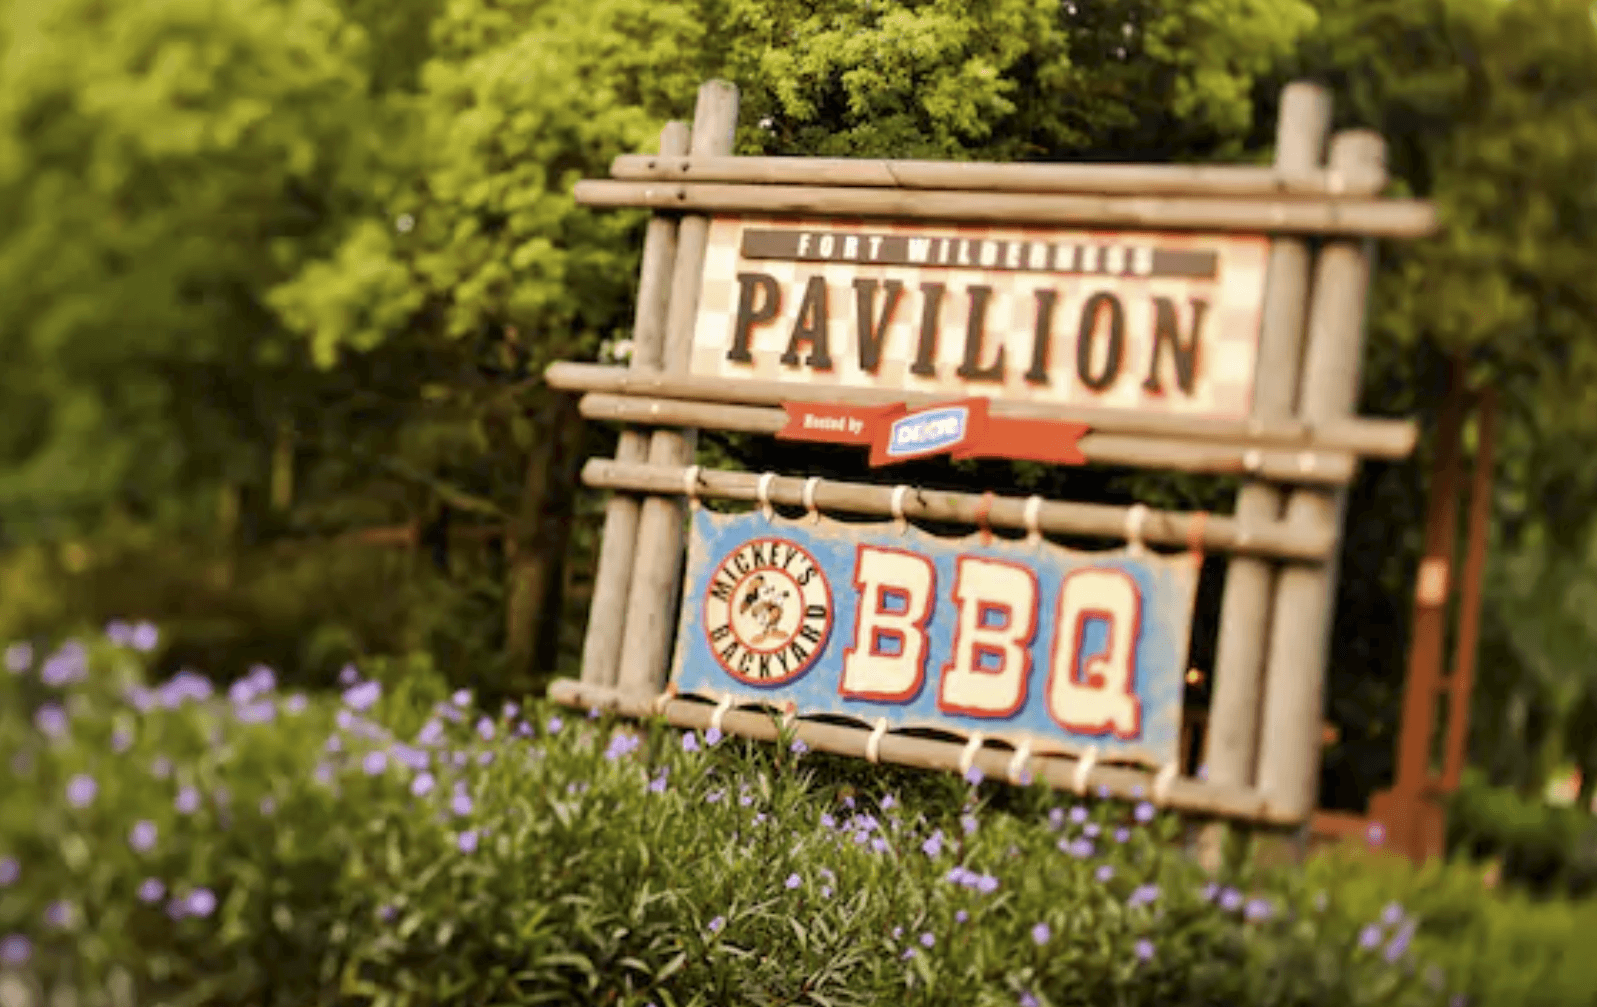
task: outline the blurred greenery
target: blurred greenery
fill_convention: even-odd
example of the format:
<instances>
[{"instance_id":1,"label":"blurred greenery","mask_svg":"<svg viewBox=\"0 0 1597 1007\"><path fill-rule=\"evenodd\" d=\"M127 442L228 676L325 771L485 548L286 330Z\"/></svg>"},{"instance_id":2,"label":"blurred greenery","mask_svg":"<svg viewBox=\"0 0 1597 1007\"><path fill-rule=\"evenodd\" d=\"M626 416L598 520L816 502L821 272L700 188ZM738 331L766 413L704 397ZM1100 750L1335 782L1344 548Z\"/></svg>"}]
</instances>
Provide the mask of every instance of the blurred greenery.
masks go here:
<instances>
[{"instance_id":1,"label":"blurred greenery","mask_svg":"<svg viewBox=\"0 0 1597 1007\"><path fill-rule=\"evenodd\" d=\"M1242 864L1213 880L1172 845L1181 825L1144 803L1129 805L820 757L788 743L756 744L555 709L539 700L485 711L422 660L377 659L340 672L341 697L283 690L272 668L255 666L220 692L192 671L157 683L145 678L161 646L152 626L118 624L104 637L6 647L0 681L0 748L23 785L0 789L0 991L7 1003L150 1004L837 1004L1256 1005L1574 1005L1597 997L1597 968L1585 950L1597 903L1541 902L1486 891L1477 868L1436 863L1421 871L1379 855L1337 853L1285 874Z\"/></svg>"},{"instance_id":2,"label":"blurred greenery","mask_svg":"<svg viewBox=\"0 0 1597 1007\"><path fill-rule=\"evenodd\" d=\"M602 175L614 154L651 149L665 120L688 117L699 82L721 75L742 91L742 153L1046 160L1267 160L1280 86L1306 76L1333 88L1339 126L1372 126L1388 138L1394 190L1436 200L1445 226L1435 239L1380 248L1363 408L1434 424L1453 354L1502 398L1492 549L1470 752L1492 782L1536 795L1553 767L1572 759L1597 781L1597 629L1592 622L1597 500L1597 307L1588 278L1597 271L1597 35L1587 0L1102 0L461 0L396 4L364 0L4 0L0 5L0 429L0 639L137 616L167 627L169 656L227 678L264 659L324 685L346 660L425 656L450 680L495 696L526 693L577 660L599 503L574 491L577 464L613 443L537 379L551 359L594 359L628 336L642 215L583 211L569 195L574 179ZM1351 490L1328 700L1342 737L1325 755L1324 803L1355 808L1389 781L1430 444L1408 462L1368 466ZM1167 501L1226 510L1230 483L1116 471L929 465L899 475L946 486L1007 483L1078 499ZM1200 591L1194 663L1208 666L1221 580L1217 564ZM705 437L706 455L769 468L768 445ZM415 530L414 549L358 543L347 534L375 526ZM862 466L860 459L788 452L785 468Z\"/></svg>"}]
</instances>

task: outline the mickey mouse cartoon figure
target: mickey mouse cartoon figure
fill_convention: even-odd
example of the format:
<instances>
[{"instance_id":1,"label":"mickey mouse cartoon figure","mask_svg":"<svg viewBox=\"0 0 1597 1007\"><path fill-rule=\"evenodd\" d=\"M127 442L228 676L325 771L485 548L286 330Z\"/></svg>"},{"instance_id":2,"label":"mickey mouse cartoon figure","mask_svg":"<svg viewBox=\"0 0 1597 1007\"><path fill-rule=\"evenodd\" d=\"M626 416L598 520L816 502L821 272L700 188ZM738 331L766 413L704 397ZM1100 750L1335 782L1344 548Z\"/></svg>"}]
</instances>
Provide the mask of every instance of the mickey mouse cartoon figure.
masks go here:
<instances>
[{"instance_id":1,"label":"mickey mouse cartoon figure","mask_svg":"<svg viewBox=\"0 0 1597 1007\"><path fill-rule=\"evenodd\" d=\"M751 616L760 627L760 633L750 642L757 644L778 635L778 629L790 591L767 582L763 574L756 574L751 581L739 604L739 613Z\"/></svg>"}]
</instances>

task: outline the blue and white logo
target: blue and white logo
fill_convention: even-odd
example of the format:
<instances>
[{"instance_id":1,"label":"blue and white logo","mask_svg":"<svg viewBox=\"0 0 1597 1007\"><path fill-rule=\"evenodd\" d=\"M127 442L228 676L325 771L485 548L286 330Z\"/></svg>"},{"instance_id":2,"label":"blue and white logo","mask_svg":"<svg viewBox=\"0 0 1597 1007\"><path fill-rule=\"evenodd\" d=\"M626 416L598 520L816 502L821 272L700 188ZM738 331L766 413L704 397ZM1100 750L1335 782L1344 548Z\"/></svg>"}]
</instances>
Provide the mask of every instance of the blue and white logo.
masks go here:
<instances>
[{"instance_id":1,"label":"blue and white logo","mask_svg":"<svg viewBox=\"0 0 1597 1007\"><path fill-rule=\"evenodd\" d=\"M951 448L959 444L966 438L969 422L969 408L965 406L951 406L926 411L906 416L893 422L890 429L886 452L889 457L898 458L933 453Z\"/></svg>"}]
</instances>

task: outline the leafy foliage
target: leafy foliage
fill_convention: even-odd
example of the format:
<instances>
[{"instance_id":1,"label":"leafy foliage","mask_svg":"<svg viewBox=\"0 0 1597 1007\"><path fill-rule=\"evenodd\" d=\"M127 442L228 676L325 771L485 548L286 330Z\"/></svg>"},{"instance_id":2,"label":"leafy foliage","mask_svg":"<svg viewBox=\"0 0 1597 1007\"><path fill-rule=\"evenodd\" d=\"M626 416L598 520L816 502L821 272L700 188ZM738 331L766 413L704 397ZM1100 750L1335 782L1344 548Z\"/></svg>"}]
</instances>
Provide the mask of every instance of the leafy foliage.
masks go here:
<instances>
[{"instance_id":1,"label":"leafy foliage","mask_svg":"<svg viewBox=\"0 0 1597 1007\"><path fill-rule=\"evenodd\" d=\"M105 639L6 648L0 682L0 750L19 784L0 792L0 987L86 1003L817 1003L1432 1004L1463 987L1477 1004L1572 1003L1597 991L1597 975L1571 958L1591 909L1499 902L1469 870L1433 868L1419 875L1378 862L1323 860L1302 877L1249 871L1212 883L1171 844L1178 827L1145 803L1134 807L831 761L793 744L757 745L532 705L485 717L422 665L382 662L345 672L337 701L283 693L264 665L235 680L221 697L192 672L153 687L142 684L155 627L116 624Z\"/></svg>"}]
</instances>

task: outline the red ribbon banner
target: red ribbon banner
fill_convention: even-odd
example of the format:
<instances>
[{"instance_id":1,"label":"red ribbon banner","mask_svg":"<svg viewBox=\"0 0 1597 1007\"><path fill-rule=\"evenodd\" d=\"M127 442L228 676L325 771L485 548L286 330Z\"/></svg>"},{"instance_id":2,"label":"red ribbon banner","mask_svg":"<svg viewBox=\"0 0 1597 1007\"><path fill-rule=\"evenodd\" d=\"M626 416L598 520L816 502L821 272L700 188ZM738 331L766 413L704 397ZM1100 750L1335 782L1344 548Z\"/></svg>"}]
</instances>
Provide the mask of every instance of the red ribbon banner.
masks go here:
<instances>
[{"instance_id":1,"label":"red ribbon banner","mask_svg":"<svg viewBox=\"0 0 1597 1007\"><path fill-rule=\"evenodd\" d=\"M970 398L910 410L903 402L879 407L820 402L782 402L788 423L775 435L782 440L851 445L869 447L872 467L901 463L946 453L956 459L993 458L1034 461L1062 465L1085 464L1078 442L1088 429L1086 424L1040 419L1025 419L990 415L986 398Z\"/></svg>"}]
</instances>

